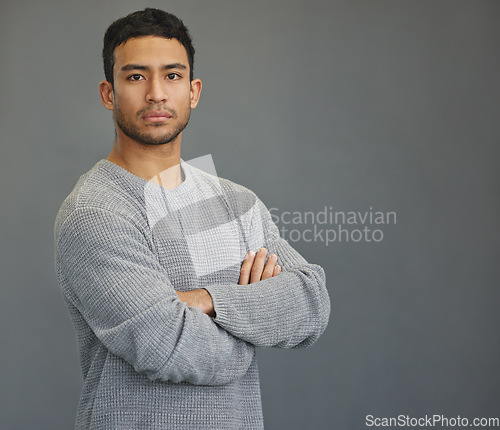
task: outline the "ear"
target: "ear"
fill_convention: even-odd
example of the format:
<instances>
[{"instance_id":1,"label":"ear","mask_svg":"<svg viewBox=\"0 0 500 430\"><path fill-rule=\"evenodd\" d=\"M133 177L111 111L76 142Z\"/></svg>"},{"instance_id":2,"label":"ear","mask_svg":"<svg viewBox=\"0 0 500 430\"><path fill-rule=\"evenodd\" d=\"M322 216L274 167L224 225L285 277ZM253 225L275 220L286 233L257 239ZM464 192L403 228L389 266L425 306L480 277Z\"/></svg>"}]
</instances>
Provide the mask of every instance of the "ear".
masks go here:
<instances>
[{"instance_id":1,"label":"ear","mask_svg":"<svg viewBox=\"0 0 500 430\"><path fill-rule=\"evenodd\" d=\"M190 96L191 104L191 108L193 109L197 106L200 96L202 87L202 83L200 79L193 79L191 82Z\"/></svg>"},{"instance_id":2,"label":"ear","mask_svg":"<svg viewBox=\"0 0 500 430\"><path fill-rule=\"evenodd\" d=\"M114 110L113 88L111 83L107 81L102 81L99 86L99 88L101 100L105 108L109 110Z\"/></svg>"}]
</instances>

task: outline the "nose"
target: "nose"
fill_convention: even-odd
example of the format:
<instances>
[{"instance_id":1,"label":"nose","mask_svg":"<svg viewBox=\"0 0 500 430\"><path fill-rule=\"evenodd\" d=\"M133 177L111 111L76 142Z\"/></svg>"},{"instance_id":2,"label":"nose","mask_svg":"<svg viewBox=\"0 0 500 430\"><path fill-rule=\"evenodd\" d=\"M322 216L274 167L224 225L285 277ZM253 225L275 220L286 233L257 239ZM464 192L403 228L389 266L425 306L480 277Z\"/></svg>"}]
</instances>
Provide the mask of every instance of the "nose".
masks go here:
<instances>
[{"instance_id":1,"label":"nose","mask_svg":"<svg viewBox=\"0 0 500 430\"><path fill-rule=\"evenodd\" d=\"M167 95L166 90L161 79L154 77L150 78L150 84L148 88L147 99L148 102L158 103L159 102L165 102L167 99Z\"/></svg>"}]
</instances>

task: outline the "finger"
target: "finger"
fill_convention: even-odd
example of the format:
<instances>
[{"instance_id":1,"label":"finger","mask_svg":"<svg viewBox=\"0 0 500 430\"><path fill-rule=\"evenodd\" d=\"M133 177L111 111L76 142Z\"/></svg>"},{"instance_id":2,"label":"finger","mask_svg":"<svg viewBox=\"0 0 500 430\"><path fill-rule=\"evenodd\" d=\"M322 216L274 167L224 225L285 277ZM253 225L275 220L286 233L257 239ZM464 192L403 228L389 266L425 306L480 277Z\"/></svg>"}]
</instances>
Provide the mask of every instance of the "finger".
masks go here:
<instances>
[{"instance_id":1,"label":"finger","mask_svg":"<svg viewBox=\"0 0 500 430\"><path fill-rule=\"evenodd\" d=\"M265 259L267 254L267 250L264 248L260 248L255 257L251 271L250 279L250 283L252 283L260 281L264 267Z\"/></svg>"},{"instance_id":2,"label":"finger","mask_svg":"<svg viewBox=\"0 0 500 430\"><path fill-rule=\"evenodd\" d=\"M274 268L273 275L272 275L273 277L279 274L280 272L281 274L282 269L280 265L276 265Z\"/></svg>"},{"instance_id":3,"label":"finger","mask_svg":"<svg viewBox=\"0 0 500 430\"><path fill-rule=\"evenodd\" d=\"M277 262L277 258L276 254L271 254L269 257L262 274L262 279L267 279L272 277L274 272L275 267Z\"/></svg>"},{"instance_id":4,"label":"finger","mask_svg":"<svg viewBox=\"0 0 500 430\"><path fill-rule=\"evenodd\" d=\"M247 285L249 282L251 271L255 257L255 252L251 251L249 251L245 257L245 258L240 269L240 275L239 282L237 282L241 285Z\"/></svg>"}]
</instances>

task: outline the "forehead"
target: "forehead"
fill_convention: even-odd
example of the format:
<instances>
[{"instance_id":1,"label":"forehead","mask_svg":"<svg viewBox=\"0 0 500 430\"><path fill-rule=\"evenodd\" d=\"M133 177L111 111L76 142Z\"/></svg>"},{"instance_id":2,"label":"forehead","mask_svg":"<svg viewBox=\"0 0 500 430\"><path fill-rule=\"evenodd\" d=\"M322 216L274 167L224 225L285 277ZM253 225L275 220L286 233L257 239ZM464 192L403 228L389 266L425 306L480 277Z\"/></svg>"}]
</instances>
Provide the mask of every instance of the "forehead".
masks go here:
<instances>
[{"instance_id":1,"label":"forehead","mask_svg":"<svg viewBox=\"0 0 500 430\"><path fill-rule=\"evenodd\" d=\"M121 67L127 64L139 64L152 66L173 63L180 63L189 67L187 53L183 45L176 39L168 39L156 36L143 36L129 39L124 43L116 47L114 51L114 63L115 67Z\"/></svg>"}]
</instances>

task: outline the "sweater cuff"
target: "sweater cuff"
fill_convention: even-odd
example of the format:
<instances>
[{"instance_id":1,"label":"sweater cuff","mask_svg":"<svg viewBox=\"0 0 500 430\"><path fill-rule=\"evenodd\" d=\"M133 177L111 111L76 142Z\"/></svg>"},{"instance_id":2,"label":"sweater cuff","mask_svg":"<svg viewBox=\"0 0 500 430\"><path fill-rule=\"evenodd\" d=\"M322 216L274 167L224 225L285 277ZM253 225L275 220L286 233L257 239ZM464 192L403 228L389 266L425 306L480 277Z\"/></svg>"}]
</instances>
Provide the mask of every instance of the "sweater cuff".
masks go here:
<instances>
[{"instance_id":1,"label":"sweater cuff","mask_svg":"<svg viewBox=\"0 0 500 430\"><path fill-rule=\"evenodd\" d=\"M228 322L228 302L227 293L228 285L216 284L204 287L209 293L212 298L215 314L214 321L218 323L223 326Z\"/></svg>"}]
</instances>

